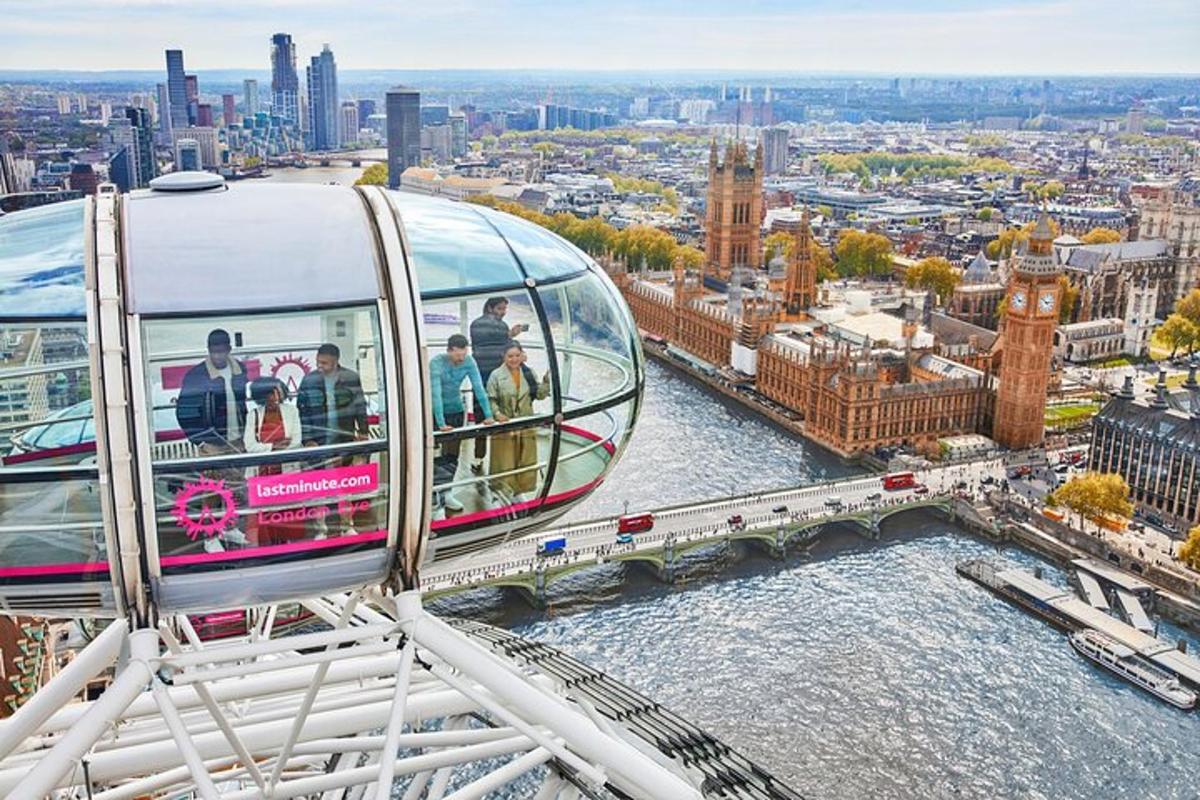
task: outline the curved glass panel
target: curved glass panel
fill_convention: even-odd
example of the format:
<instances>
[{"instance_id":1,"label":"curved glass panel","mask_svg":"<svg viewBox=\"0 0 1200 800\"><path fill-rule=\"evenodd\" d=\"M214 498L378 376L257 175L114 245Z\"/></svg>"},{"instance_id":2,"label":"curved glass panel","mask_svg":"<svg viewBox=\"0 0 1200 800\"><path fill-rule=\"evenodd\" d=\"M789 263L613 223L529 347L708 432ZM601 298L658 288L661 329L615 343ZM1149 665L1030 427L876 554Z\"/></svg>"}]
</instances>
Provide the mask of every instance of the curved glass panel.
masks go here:
<instances>
[{"instance_id":1,"label":"curved glass panel","mask_svg":"<svg viewBox=\"0 0 1200 800\"><path fill-rule=\"evenodd\" d=\"M196 311L222 312L271 308L306 307L373 301L380 296L372 233L361 199L351 188L320 185L263 184L234 186L225 191L171 193L153 192L128 196L127 303L131 311L144 314Z\"/></svg>"},{"instance_id":2,"label":"curved glass panel","mask_svg":"<svg viewBox=\"0 0 1200 800\"><path fill-rule=\"evenodd\" d=\"M156 525L161 569L167 575L303 560L385 546L387 533L388 435L377 309L373 306L323 310L318 312L143 320L142 331L147 393L154 419L152 450Z\"/></svg>"},{"instance_id":3,"label":"curved glass panel","mask_svg":"<svg viewBox=\"0 0 1200 800\"><path fill-rule=\"evenodd\" d=\"M494 225L515 253L527 276L540 280L555 279L581 273L588 269L589 259L564 239L532 223L514 216L480 206L477 211Z\"/></svg>"},{"instance_id":4,"label":"curved glass panel","mask_svg":"<svg viewBox=\"0 0 1200 800\"><path fill-rule=\"evenodd\" d=\"M80 199L0 216L0 316L21 317L66 317L83 318L85 311L84 278L84 204Z\"/></svg>"},{"instance_id":5,"label":"curved glass panel","mask_svg":"<svg viewBox=\"0 0 1200 800\"><path fill-rule=\"evenodd\" d=\"M637 365L631 331L628 326L627 316L606 284L606 279L595 273L590 272L576 280L540 288L539 293L545 307L558 358L564 411L624 394L637 386Z\"/></svg>"},{"instance_id":6,"label":"curved glass panel","mask_svg":"<svg viewBox=\"0 0 1200 800\"><path fill-rule=\"evenodd\" d=\"M549 498L561 504L580 498L593 490L600 484L622 450L631 431L631 417L633 402L629 401L603 410L565 421L562 426L562 435L556 473Z\"/></svg>"},{"instance_id":7,"label":"curved glass panel","mask_svg":"<svg viewBox=\"0 0 1200 800\"><path fill-rule=\"evenodd\" d=\"M429 198L408 193L392 192L399 210L422 294L459 290L466 292L482 290L492 287L521 285L525 279L507 244L473 205Z\"/></svg>"}]
</instances>

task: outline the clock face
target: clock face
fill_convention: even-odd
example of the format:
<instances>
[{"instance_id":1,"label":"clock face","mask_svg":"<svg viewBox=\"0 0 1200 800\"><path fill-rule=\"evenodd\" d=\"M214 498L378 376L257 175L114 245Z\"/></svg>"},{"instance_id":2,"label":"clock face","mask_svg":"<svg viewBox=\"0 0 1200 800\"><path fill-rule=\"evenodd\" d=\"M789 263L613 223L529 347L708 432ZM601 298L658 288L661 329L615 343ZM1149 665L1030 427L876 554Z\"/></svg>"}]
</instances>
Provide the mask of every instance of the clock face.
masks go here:
<instances>
[{"instance_id":1,"label":"clock face","mask_svg":"<svg viewBox=\"0 0 1200 800\"><path fill-rule=\"evenodd\" d=\"M1049 314L1055 309L1055 295L1053 291L1048 291L1043 293L1039 296L1038 307L1039 313L1044 314Z\"/></svg>"},{"instance_id":2,"label":"clock face","mask_svg":"<svg viewBox=\"0 0 1200 800\"><path fill-rule=\"evenodd\" d=\"M1026 293L1022 290L1015 290L1011 297L1011 307L1016 311L1021 311L1025 309L1027 301Z\"/></svg>"}]
</instances>

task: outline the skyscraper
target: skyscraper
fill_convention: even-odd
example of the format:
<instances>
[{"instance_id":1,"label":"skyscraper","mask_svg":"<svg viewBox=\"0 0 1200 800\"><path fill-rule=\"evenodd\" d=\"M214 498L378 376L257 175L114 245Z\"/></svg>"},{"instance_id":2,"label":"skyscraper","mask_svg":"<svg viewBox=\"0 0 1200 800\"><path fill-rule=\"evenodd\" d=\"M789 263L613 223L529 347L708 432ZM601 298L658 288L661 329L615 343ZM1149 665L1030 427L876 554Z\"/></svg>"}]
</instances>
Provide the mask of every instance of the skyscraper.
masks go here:
<instances>
[{"instance_id":1,"label":"skyscraper","mask_svg":"<svg viewBox=\"0 0 1200 800\"><path fill-rule=\"evenodd\" d=\"M182 50L166 50L167 81L169 110L170 128L177 128L185 127L189 124L187 109L187 95L186 82Z\"/></svg>"},{"instance_id":2,"label":"skyscraper","mask_svg":"<svg viewBox=\"0 0 1200 800\"><path fill-rule=\"evenodd\" d=\"M339 129L339 104L337 83L336 62L328 44L325 44L321 53L311 58L311 63L307 70L309 129L311 136L312 150L327 150L336 148L340 144Z\"/></svg>"},{"instance_id":3,"label":"skyscraper","mask_svg":"<svg viewBox=\"0 0 1200 800\"><path fill-rule=\"evenodd\" d=\"M206 127L210 128L214 127L214 121L212 108L211 104L203 103L205 104L196 104L196 110L194 124L198 127Z\"/></svg>"},{"instance_id":4,"label":"skyscraper","mask_svg":"<svg viewBox=\"0 0 1200 800\"><path fill-rule=\"evenodd\" d=\"M340 145L347 145L358 141L358 134L361 127L358 114L358 105L353 101L345 101L341 104L340 117Z\"/></svg>"},{"instance_id":5,"label":"skyscraper","mask_svg":"<svg viewBox=\"0 0 1200 800\"><path fill-rule=\"evenodd\" d=\"M158 99L158 114L159 130L164 139L169 139L172 126L171 107L169 91L167 85L159 82L156 87Z\"/></svg>"},{"instance_id":6,"label":"skyscraper","mask_svg":"<svg viewBox=\"0 0 1200 800\"><path fill-rule=\"evenodd\" d=\"M158 173L154 149L152 120L148 109L130 107L125 109L125 116L131 124L133 151L129 154L133 187L145 187Z\"/></svg>"},{"instance_id":7,"label":"skyscraper","mask_svg":"<svg viewBox=\"0 0 1200 800\"><path fill-rule=\"evenodd\" d=\"M420 95L418 90L398 85L386 93L387 139L388 149L388 186L398 189L401 175L407 168L420 165Z\"/></svg>"},{"instance_id":8,"label":"skyscraper","mask_svg":"<svg viewBox=\"0 0 1200 800\"><path fill-rule=\"evenodd\" d=\"M762 130L764 153L764 169L766 174L779 174L786 171L788 155L788 132L786 128L767 128Z\"/></svg>"},{"instance_id":9,"label":"skyscraper","mask_svg":"<svg viewBox=\"0 0 1200 800\"><path fill-rule=\"evenodd\" d=\"M232 127L236 122L235 95L226 93L222 95L223 126L227 128Z\"/></svg>"},{"instance_id":10,"label":"skyscraper","mask_svg":"<svg viewBox=\"0 0 1200 800\"><path fill-rule=\"evenodd\" d=\"M247 79L243 81L244 101L244 112L246 116L252 118L259 113L260 109L259 104L257 79Z\"/></svg>"},{"instance_id":11,"label":"skyscraper","mask_svg":"<svg viewBox=\"0 0 1200 800\"><path fill-rule=\"evenodd\" d=\"M296 125L300 122L299 103L299 82L296 64L296 55L295 46L290 35L285 33L276 33L271 40L272 92L273 113L289 123Z\"/></svg>"},{"instance_id":12,"label":"skyscraper","mask_svg":"<svg viewBox=\"0 0 1200 800\"><path fill-rule=\"evenodd\" d=\"M184 75L184 82L186 99L187 119L187 124L192 125L198 125L199 103L198 77L193 74Z\"/></svg>"}]
</instances>

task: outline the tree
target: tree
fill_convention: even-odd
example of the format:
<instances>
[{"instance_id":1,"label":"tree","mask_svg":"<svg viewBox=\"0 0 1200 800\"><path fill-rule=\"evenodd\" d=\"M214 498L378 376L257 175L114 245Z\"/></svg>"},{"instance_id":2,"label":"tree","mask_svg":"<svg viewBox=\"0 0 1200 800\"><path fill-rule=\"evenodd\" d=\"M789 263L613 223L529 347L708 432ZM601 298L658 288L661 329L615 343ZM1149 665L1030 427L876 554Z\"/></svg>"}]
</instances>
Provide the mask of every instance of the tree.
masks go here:
<instances>
[{"instance_id":1,"label":"tree","mask_svg":"<svg viewBox=\"0 0 1200 800\"><path fill-rule=\"evenodd\" d=\"M993 259L1008 258L1018 244L1028 242L1030 235L1036 226L1036 222L1032 221L1018 228L1007 228L1001 232L997 238L987 245L987 256ZM1058 236L1060 232L1060 226L1051 217L1049 224L1054 237Z\"/></svg>"},{"instance_id":2,"label":"tree","mask_svg":"<svg viewBox=\"0 0 1200 800\"><path fill-rule=\"evenodd\" d=\"M1200 570L1200 524L1190 529L1187 539L1179 548L1178 559L1187 566L1194 570Z\"/></svg>"},{"instance_id":3,"label":"tree","mask_svg":"<svg viewBox=\"0 0 1200 800\"><path fill-rule=\"evenodd\" d=\"M386 164L381 163L377 163L369 166L364 170L362 175L355 181L355 185L386 185L388 182L388 168Z\"/></svg>"},{"instance_id":4,"label":"tree","mask_svg":"<svg viewBox=\"0 0 1200 800\"><path fill-rule=\"evenodd\" d=\"M1193 289L1183 298L1176 305L1174 312L1182 316L1194 325L1200 327L1200 289Z\"/></svg>"},{"instance_id":5,"label":"tree","mask_svg":"<svg viewBox=\"0 0 1200 800\"><path fill-rule=\"evenodd\" d=\"M831 206L827 205L818 205L815 209L816 213L827 219L834 217L834 212Z\"/></svg>"},{"instance_id":6,"label":"tree","mask_svg":"<svg viewBox=\"0 0 1200 800\"><path fill-rule=\"evenodd\" d=\"M976 214L977 219L984 221L990 221L995 213L995 209L991 207L983 207L978 210Z\"/></svg>"},{"instance_id":7,"label":"tree","mask_svg":"<svg viewBox=\"0 0 1200 800\"><path fill-rule=\"evenodd\" d=\"M946 259L938 256L923 259L907 269L905 276L905 284L911 288L920 288L933 291L937 296L940 303L946 303L961 279L961 270L957 269Z\"/></svg>"},{"instance_id":8,"label":"tree","mask_svg":"<svg viewBox=\"0 0 1200 800\"><path fill-rule=\"evenodd\" d=\"M1065 275L1060 275L1058 281L1060 288L1059 324L1068 324L1071 320L1073 314L1073 310L1079 296L1080 290L1072 285Z\"/></svg>"},{"instance_id":9,"label":"tree","mask_svg":"<svg viewBox=\"0 0 1200 800\"><path fill-rule=\"evenodd\" d=\"M1171 358L1174 358L1177 352L1182 349L1191 354L1200 346L1200 329L1188 319L1179 313L1172 313L1158 330L1156 334L1161 342L1171 347Z\"/></svg>"},{"instance_id":10,"label":"tree","mask_svg":"<svg viewBox=\"0 0 1200 800\"><path fill-rule=\"evenodd\" d=\"M1080 517L1081 524L1083 517L1096 518L1107 516L1123 518L1131 517L1134 505L1129 500L1130 491L1127 482L1119 474L1093 472L1089 471L1083 475L1072 478L1053 492L1052 496L1057 503L1076 512Z\"/></svg>"},{"instance_id":11,"label":"tree","mask_svg":"<svg viewBox=\"0 0 1200 800\"><path fill-rule=\"evenodd\" d=\"M777 231L768 235L764 241L764 263L768 263L777 256L783 256L785 259L791 256L795 241L794 237L790 234L784 231Z\"/></svg>"},{"instance_id":12,"label":"tree","mask_svg":"<svg viewBox=\"0 0 1200 800\"><path fill-rule=\"evenodd\" d=\"M838 275L834 260L828 248L814 243L812 247L812 255L816 271L817 282L821 282L836 278Z\"/></svg>"},{"instance_id":13,"label":"tree","mask_svg":"<svg viewBox=\"0 0 1200 800\"><path fill-rule=\"evenodd\" d=\"M837 260L837 271L844 276L879 276L888 274L892 271L891 244L886 237L879 234L846 229L841 235L835 249Z\"/></svg>"},{"instance_id":14,"label":"tree","mask_svg":"<svg viewBox=\"0 0 1200 800\"><path fill-rule=\"evenodd\" d=\"M1103 244L1121 242L1121 235L1119 231L1105 227L1094 227L1087 232L1081 237L1081 241L1085 244Z\"/></svg>"}]
</instances>

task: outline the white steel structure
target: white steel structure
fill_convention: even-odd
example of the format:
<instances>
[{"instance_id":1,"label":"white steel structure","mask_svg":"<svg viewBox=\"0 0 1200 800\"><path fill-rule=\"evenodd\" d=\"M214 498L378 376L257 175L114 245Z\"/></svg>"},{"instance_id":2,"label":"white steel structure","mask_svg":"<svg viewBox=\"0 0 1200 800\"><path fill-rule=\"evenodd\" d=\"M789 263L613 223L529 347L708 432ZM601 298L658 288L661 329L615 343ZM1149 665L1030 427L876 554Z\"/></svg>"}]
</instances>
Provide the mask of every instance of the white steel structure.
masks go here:
<instances>
[{"instance_id":1,"label":"white steel structure","mask_svg":"<svg viewBox=\"0 0 1200 800\"><path fill-rule=\"evenodd\" d=\"M363 187L226 185L216 176L178 172L126 197L105 185L96 198L10 215L0 221L0 391L38 401L36 414L4 416L0 444L0 608L4 613L107 619L101 633L0 728L0 797L477 798L519 779L538 797L624 796L665 800L699 797L696 780L596 712L585 699L493 653L421 609L420 566L488 548L541 527L594 489L619 457L636 417L643 378L635 329L615 290L591 259L547 231L489 210ZM202 632L218 611L249 608L253 624L244 636L217 641ZM299 603L315 617L312 632L280 636L280 603ZM112 683L93 702L76 701L90 681L110 674Z\"/></svg>"}]
</instances>

